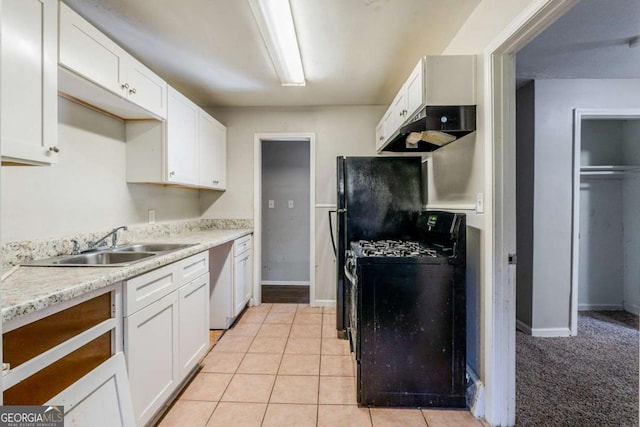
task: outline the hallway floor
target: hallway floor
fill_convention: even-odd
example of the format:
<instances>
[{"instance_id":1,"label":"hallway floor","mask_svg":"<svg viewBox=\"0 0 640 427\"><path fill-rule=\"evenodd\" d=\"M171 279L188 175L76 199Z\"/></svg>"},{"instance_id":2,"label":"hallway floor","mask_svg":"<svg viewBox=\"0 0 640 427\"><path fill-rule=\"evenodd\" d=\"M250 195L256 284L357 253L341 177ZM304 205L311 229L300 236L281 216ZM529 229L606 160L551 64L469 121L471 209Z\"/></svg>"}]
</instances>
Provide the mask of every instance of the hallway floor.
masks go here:
<instances>
[{"instance_id":1,"label":"hallway floor","mask_svg":"<svg viewBox=\"0 0 640 427\"><path fill-rule=\"evenodd\" d=\"M377 426L481 427L485 425L464 410L357 408L354 364L347 341L336 339L335 322L335 309L292 304L263 304L247 309L235 326L227 331L202 362L202 369L181 394L159 424L162 427L235 426L332 426Z\"/></svg>"}]
</instances>

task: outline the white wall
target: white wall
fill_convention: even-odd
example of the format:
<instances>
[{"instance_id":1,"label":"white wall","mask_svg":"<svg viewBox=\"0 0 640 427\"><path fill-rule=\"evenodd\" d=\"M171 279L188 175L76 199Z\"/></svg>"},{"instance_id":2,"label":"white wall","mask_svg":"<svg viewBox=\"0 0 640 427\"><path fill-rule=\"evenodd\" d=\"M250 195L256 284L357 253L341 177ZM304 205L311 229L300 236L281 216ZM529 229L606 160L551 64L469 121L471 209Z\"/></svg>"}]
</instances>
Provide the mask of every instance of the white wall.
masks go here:
<instances>
[{"instance_id":1,"label":"white wall","mask_svg":"<svg viewBox=\"0 0 640 427\"><path fill-rule=\"evenodd\" d=\"M375 155L375 126L386 108L385 106L354 106L347 107L267 108L223 108L209 109L210 113L227 127L228 143L228 189L223 195L203 193L201 201L204 218L253 218L254 133L269 132L311 132L316 134L316 260L316 300L326 302L335 301L335 260L328 231L327 213L332 208L322 205L336 205L336 156L341 155Z\"/></svg>"},{"instance_id":2,"label":"white wall","mask_svg":"<svg viewBox=\"0 0 640 427\"><path fill-rule=\"evenodd\" d=\"M572 215L573 111L577 108L640 108L640 79L629 80L538 80L535 85L535 182L534 197L533 308L533 328L541 330L548 329L569 329L570 313Z\"/></svg>"},{"instance_id":3,"label":"white wall","mask_svg":"<svg viewBox=\"0 0 640 427\"><path fill-rule=\"evenodd\" d=\"M491 168L487 165L486 150L491 150L489 141L484 140L485 129L490 125L485 108L485 98L484 51L503 30L535 0L482 0L460 29L442 54L458 55L471 54L476 56L476 86L477 128L476 132L437 151L432 155L429 188L429 203L433 205L462 204L475 205L476 193L490 194L491 176ZM474 264L479 266L479 273L467 282L467 293L476 294L479 302L476 306L466 306L469 311L468 322L474 322L481 338L476 348L477 354L468 354L467 361L474 364L480 379L485 381L486 359L486 327L491 315L486 309L491 306L492 297L490 293L493 288L486 262L490 259L485 252L492 250L492 237L484 231L487 223L492 217L484 214L476 215L474 211L467 211L468 222L481 231L477 234L478 244L468 247L468 261L475 260ZM486 196L485 206L490 209L493 201Z\"/></svg>"},{"instance_id":4,"label":"white wall","mask_svg":"<svg viewBox=\"0 0 640 427\"><path fill-rule=\"evenodd\" d=\"M76 233L106 230L122 224L139 224L147 222L149 209L156 209L157 222L200 217L198 191L139 184L126 184L124 128L124 123L59 97L59 121L58 134L61 151L58 164L50 167L2 167L1 211L2 243L14 241L54 238Z\"/></svg>"}]
</instances>

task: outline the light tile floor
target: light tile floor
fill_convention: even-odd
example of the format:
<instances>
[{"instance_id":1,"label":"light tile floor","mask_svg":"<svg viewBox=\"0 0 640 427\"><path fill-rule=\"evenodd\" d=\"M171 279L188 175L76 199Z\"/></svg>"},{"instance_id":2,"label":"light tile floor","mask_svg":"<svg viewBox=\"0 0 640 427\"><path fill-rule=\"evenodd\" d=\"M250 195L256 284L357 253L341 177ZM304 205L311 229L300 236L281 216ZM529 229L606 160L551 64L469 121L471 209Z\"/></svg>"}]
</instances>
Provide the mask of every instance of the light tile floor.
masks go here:
<instances>
[{"instance_id":1,"label":"light tile floor","mask_svg":"<svg viewBox=\"0 0 640 427\"><path fill-rule=\"evenodd\" d=\"M347 341L337 339L335 329L335 309L292 304L264 304L246 310L236 325L225 333L202 362L202 368L159 423L161 427L262 426L295 427L314 426L375 426L481 427L485 425L464 410L424 410L414 409L360 408L356 406L355 372Z\"/></svg>"}]
</instances>

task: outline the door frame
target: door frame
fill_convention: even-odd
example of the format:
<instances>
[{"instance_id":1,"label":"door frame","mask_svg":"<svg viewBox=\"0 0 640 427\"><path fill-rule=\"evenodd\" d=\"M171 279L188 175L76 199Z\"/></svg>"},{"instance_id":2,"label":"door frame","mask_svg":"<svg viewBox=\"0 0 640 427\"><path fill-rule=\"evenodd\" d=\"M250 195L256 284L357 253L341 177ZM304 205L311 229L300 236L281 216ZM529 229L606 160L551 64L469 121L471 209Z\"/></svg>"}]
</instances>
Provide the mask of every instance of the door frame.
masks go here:
<instances>
[{"instance_id":1,"label":"door frame","mask_svg":"<svg viewBox=\"0 0 640 427\"><path fill-rule=\"evenodd\" d=\"M486 285L486 297L483 307L484 318L485 418L493 426L515 426L515 266L509 263L509 254L515 254L516 231L515 220L515 70L515 54L540 33L576 4L579 0L538 0L533 2L504 29L484 50L484 106L486 127L484 133L486 143L485 158L485 182L487 217L485 225L482 253L486 254L483 261L483 281Z\"/></svg>"},{"instance_id":2,"label":"door frame","mask_svg":"<svg viewBox=\"0 0 640 427\"><path fill-rule=\"evenodd\" d=\"M262 189L262 144L271 141L297 141L309 143L309 169L310 179L309 190L310 216L309 231L310 235L309 260L309 301L311 306L316 306L315 289L315 166L316 161L315 140L315 133L309 132L270 132L266 133L254 133L254 255L253 296L251 305L259 305L262 301L261 285L262 281L261 271L262 263Z\"/></svg>"},{"instance_id":3,"label":"door frame","mask_svg":"<svg viewBox=\"0 0 640 427\"><path fill-rule=\"evenodd\" d=\"M640 119L640 109L588 109L576 108L574 112L573 135L573 175L572 230L571 276L571 283L570 332L571 336L577 335L578 321L579 265L580 235L580 185L581 179L580 175L582 138L581 131L582 120L595 119Z\"/></svg>"}]
</instances>

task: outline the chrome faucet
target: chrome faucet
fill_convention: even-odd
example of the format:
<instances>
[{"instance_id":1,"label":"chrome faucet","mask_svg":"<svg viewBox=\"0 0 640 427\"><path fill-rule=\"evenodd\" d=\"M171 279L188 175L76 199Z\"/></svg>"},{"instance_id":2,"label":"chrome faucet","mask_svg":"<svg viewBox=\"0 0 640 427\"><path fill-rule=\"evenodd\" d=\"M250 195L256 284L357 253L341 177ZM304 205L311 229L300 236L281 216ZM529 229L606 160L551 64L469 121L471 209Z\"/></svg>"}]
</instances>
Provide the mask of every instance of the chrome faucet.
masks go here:
<instances>
[{"instance_id":1,"label":"chrome faucet","mask_svg":"<svg viewBox=\"0 0 640 427\"><path fill-rule=\"evenodd\" d=\"M112 238L111 246L109 247L115 248L117 245L117 232L122 229L122 230L126 231L128 230L127 226L122 226L115 228L104 236L94 242L92 241L88 242L88 250L93 250L98 249L103 242L110 237ZM110 246L105 246L108 247Z\"/></svg>"}]
</instances>

